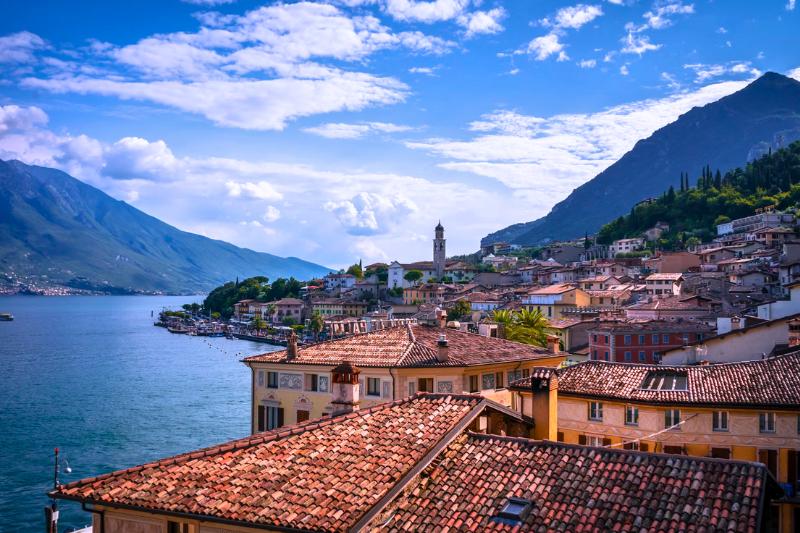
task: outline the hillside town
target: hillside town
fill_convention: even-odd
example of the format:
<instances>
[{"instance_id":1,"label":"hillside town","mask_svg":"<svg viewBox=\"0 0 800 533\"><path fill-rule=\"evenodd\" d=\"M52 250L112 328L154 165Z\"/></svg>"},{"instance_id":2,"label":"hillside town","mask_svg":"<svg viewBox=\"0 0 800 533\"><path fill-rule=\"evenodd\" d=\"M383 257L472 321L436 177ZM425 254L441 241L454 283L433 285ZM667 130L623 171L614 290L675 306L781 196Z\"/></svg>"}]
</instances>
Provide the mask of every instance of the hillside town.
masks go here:
<instances>
[{"instance_id":1,"label":"hillside town","mask_svg":"<svg viewBox=\"0 0 800 533\"><path fill-rule=\"evenodd\" d=\"M768 211L719 225L715 241L672 253L647 249L648 234L600 247L589 239L549 244L531 259L519 248L501 242L481 249L479 263L447 258L444 226L435 226L432 261L368 265L302 285L300 295L272 301L238 301L227 327L247 329L253 323L281 334L285 348L243 358L250 373L250 437L55 488L50 497L79 501L113 531L211 532L269 530L294 531L602 531L615 530L796 531L800 520L800 246L794 216ZM319 323L310 339L310 322Z\"/></svg>"}]
</instances>

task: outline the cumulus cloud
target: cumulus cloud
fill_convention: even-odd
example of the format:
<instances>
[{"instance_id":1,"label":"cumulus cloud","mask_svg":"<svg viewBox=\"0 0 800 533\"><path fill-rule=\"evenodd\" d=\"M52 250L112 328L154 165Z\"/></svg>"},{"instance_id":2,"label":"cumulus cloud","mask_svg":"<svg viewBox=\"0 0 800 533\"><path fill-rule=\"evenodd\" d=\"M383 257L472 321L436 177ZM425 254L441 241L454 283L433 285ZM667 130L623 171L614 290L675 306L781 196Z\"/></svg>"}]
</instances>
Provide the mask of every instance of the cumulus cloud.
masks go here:
<instances>
[{"instance_id":1,"label":"cumulus cloud","mask_svg":"<svg viewBox=\"0 0 800 533\"><path fill-rule=\"evenodd\" d=\"M539 24L550 29L549 33L536 37L529 42L525 48L518 49L515 53L519 54L526 53L533 56L536 60L541 61L553 56L559 61L567 61L569 57L565 50L565 46L561 39L565 34L567 30L577 30L603 14L601 7L596 5L579 4L559 9L553 16L539 20Z\"/></svg>"},{"instance_id":2,"label":"cumulus cloud","mask_svg":"<svg viewBox=\"0 0 800 533\"><path fill-rule=\"evenodd\" d=\"M602 8L598 5L594 5L578 4L578 5L562 8L558 10L552 18L547 18L540 21L543 25L556 28L565 29L578 29L595 19L603 14Z\"/></svg>"},{"instance_id":3,"label":"cumulus cloud","mask_svg":"<svg viewBox=\"0 0 800 533\"><path fill-rule=\"evenodd\" d=\"M578 65L582 68L593 68L595 67L597 63L595 59L590 59L588 60L582 60L578 62Z\"/></svg>"},{"instance_id":4,"label":"cumulus cloud","mask_svg":"<svg viewBox=\"0 0 800 533\"><path fill-rule=\"evenodd\" d=\"M406 21L415 21L429 23L444 21L454 19L463 14L469 6L470 0L432 0L428 1L414 0L385 0L385 11L393 17L399 20Z\"/></svg>"},{"instance_id":5,"label":"cumulus cloud","mask_svg":"<svg viewBox=\"0 0 800 533\"><path fill-rule=\"evenodd\" d=\"M513 190L514 194L551 207L554 199L561 199L573 189L599 173L631 149L637 140L644 138L692 108L712 102L743 87L747 81L727 81L657 99L638 101L589 114L567 114L544 117L525 115L512 111L498 111L485 116L469 125L475 136L466 140L436 139L406 143L410 148L424 150L443 158L439 165L444 168L492 178Z\"/></svg>"},{"instance_id":6,"label":"cumulus cloud","mask_svg":"<svg viewBox=\"0 0 800 533\"><path fill-rule=\"evenodd\" d=\"M541 61L546 59L553 55L563 52L564 48L564 44L560 42L559 37L556 33L552 33L537 37L528 42L527 53L532 55L537 60Z\"/></svg>"},{"instance_id":7,"label":"cumulus cloud","mask_svg":"<svg viewBox=\"0 0 800 533\"><path fill-rule=\"evenodd\" d=\"M640 56L649 51L658 50L663 45L651 43L649 37L645 35L638 35L630 31L623 40L623 47L620 52L627 54L636 54Z\"/></svg>"},{"instance_id":8,"label":"cumulus cloud","mask_svg":"<svg viewBox=\"0 0 800 533\"><path fill-rule=\"evenodd\" d=\"M284 196L274 188L273 185L266 181L252 182L243 182L229 181L225 184L228 190L228 195L234 197L243 197L260 200L280 200Z\"/></svg>"},{"instance_id":9,"label":"cumulus cloud","mask_svg":"<svg viewBox=\"0 0 800 533\"><path fill-rule=\"evenodd\" d=\"M627 32L626 36L621 39L623 45L621 52L627 54L635 54L640 56L647 52L660 49L662 45L652 43L647 35L642 32L649 30L660 30L673 25L675 15L688 15L694 13L694 4L685 4L680 0L656 0L650 9L643 14L644 22L640 24L630 23L626 24L625 28Z\"/></svg>"},{"instance_id":10,"label":"cumulus cloud","mask_svg":"<svg viewBox=\"0 0 800 533\"><path fill-rule=\"evenodd\" d=\"M393 133L409 131L414 128L407 126L381 122L366 122L353 124L345 123L327 123L312 127L305 128L304 131L320 136L333 139L355 139L363 137L371 133Z\"/></svg>"},{"instance_id":11,"label":"cumulus cloud","mask_svg":"<svg viewBox=\"0 0 800 533\"><path fill-rule=\"evenodd\" d=\"M0 37L0 63L29 63L33 61L35 52L46 47L45 41L37 35L27 31L20 32Z\"/></svg>"},{"instance_id":12,"label":"cumulus cloud","mask_svg":"<svg viewBox=\"0 0 800 533\"><path fill-rule=\"evenodd\" d=\"M335 214L339 222L350 235L373 235L387 232L394 225L400 224L407 216L416 210L415 204L401 195L385 196L373 193L362 192L349 199L336 202L329 202L325 203L325 209Z\"/></svg>"},{"instance_id":13,"label":"cumulus cloud","mask_svg":"<svg viewBox=\"0 0 800 533\"><path fill-rule=\"evenodd\" d=\"M270 223L274 222L280 219L281 213L279 209L271 205L268 205L262 218L266 222Z\"/></svg>"},{"instance_id":14,"label":"cumulus cloud","mask_svg":"<svg viewBox=\"0 0 800 533\"><path fill-rule=\"evenodd\" d=\"M14 105L9 105L5 106L0 106L0 133L8 132L12 130L29 130L37 126L44 126L48 121L48 116L42 109L34 106L25 108Z\"/></svg>"},{"instance_id":15,"label":"cumulus cloud","mask_svg":"<svg viewBox=\"0 0 800 533\"><path fill-rule=\"evenodd\" d=\"M457 22L465 29L465 37L470 38L476 35L483 34L495 34L500 32L504 29L500 21L505 18L507 14L505 10L501 6L487 11L477 11L461 15L457 18Z\"/></svg>"}]
</instances>

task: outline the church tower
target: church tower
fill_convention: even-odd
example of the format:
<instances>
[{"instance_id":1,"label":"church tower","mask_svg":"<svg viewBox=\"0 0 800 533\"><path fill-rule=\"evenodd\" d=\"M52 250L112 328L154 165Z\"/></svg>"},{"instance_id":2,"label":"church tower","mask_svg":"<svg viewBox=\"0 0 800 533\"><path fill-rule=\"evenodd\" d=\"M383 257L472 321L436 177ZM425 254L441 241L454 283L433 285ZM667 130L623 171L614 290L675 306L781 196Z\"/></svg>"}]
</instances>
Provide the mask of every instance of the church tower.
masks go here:
<instances>
[{"instance_id":1,"label":"church tower","mask_svg":"<svg viewBox=\"0 0 800 533\"><path fill-rule=\"evenodd\" d=\"M435 228L435 238L433 241L433 265L437 278L440 279L444 276L445 272L446 252L444 234L444 229L440 221Z\"/></svg>"}]
</instances>

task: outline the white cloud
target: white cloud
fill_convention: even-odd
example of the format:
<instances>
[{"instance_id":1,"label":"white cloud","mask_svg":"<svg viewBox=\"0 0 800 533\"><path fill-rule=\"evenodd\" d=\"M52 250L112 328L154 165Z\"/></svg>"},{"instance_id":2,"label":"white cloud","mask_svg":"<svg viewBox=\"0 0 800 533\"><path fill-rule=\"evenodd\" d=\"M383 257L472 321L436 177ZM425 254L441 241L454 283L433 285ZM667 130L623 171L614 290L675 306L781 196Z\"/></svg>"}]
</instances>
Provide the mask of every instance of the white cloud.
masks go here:
<instances>
[{"instance_id":1,"label":"white cloud","mask_svg":"<svg viewBox=\"0 0 800 533\"><path fill-rule=\"evenodd\" d=\"M560 42L559 37L556 33L550 33L543 36L536 37L529 42L527 48L527 53L533 55L536 60L542 61L555 54L562 52L565 46Z\"/></svg>"},{"instance_id":2,"label":"white cloud","mask_svg":"<svg viewBox=\"0 0 800 533\"><path fill-rule=\"evenodd\" d=\"M720 34L727 34L728 32L728 31L725 27L721 26L715 31Z\"/></svg>"},{"instance_id":3,"label":"white cloud","mask_svg":"<svg viewBox=\"0 0 800 533\"><path fill-rule=\"evenodd\" d=\"M795 9L796 1L797 0L788 0L786 6L786 10L792 11Z\"/></svg>"},{"instance_id":4,"label":"white cloud","mask_svg":"<svg viewBox=\"0 0 800 533\"><path fill-rule=\"evenodd\" d=\"M582 60L578 62L578 65L582 68L595 68L597 61L594 59L590 59L586 60Z\"/></svg>"},{"instance_id":5,"label":"white cloud","mask_svg":"<svg viewBox=\"0 0 800 533\"><path fill-rule=\"evenodd\" d=\"M174 155L165 142L161 140L150 142L143 138L131 137L124 137L109 147L105 154L105 167L102 172L111 178L125 180L133 180L137 179L157 181L166 181L174 178L182 164Z\"/></svg>"},{"instance_id":6,"label":"white cloud","mask_svg":"<svg viewBox=\"0 0 800 533\"><path fill-rule=\"evenodd\" d=\"M672 16L683 14L694 14L694 4L685 4L678 0L661 0L654 3L653 8L644 14L645 24L646 28L657 29L663 29L673 24Z\"/></svg>"},{"instance_id":7,"label":"white cloud","mask_svg":"<svg viewBox=\"0 0 800 533\"><path fill-rule=\"evenodd\" d=\"M409 72L413 74L421 74L429 76L435 76L437 71L440 67L409 67Z\"/></svg>"},{"instance_id":8,"label":"white cloud","mask_svg":"<svg viewBox=\"0 0 800 533\"><path fill-rule=\"evenodd\" d=\"M459 16L457 19L458 24L465 28L465 37L470 38L476 35L483 34L495 34L500 32L504 29L500 21L506 17L507 13L501 6L487 11L476 11Z\"/></svg>"},{"instance_id":9,"label":"white cloud","mask_svg":"<svg viewBox=\"0 0 800 533\"><path fill-rule=\"evenodd\" d=\"M623 64L620 68L619 71L621 75L626 76L629 74L629 70L627 64Z\"/></svg>"},{"instance_id":10,"label":"white cloud","mask_svg":"<svg viewBox=\"0 0 800 533\"><path fill-rule=\"evenodd\" d=\"M274 222L280 219L281 213L279 209L271 205L268 205L262 218L266 222L270 223Z\"/></svg>"},{"instance_id":11,"label":"white cloud","mask_svg":"<svg viewBox=\"0 0 800 533\"><path fill-rule=\"evenodd\" d=\"M45 41L37 35L27 31L20 32L0 37L0 63L29 63L33 61L35 52L46 47Z\"/></svg>"},{"instance_id":12,"label":"white cloud","mask_svg":"<svg viewBox=\"0 0 800 533\"><path fill-rule=\"evenodd\" d=\"M336 202L331 201L325 204L325 209L335 214L340 223L349 234L356 235L373 235L387 232L391 226L399 224L410 214L417 210L413 202L401 195L385 196L373 193L362 192L349 199Z\"/></svg>"},{"instance_id":13,"label":"white cloud","mask_svg":"<svg viewBox=\"0 0 800 533\"><path fill-rule=\"evenodd\" d=\"M228 190L228 195L234 197L243 197L260 200L280 200L284 196L274 188L270 183L265 181L251 182L245 182L227 181L225 184Z\"/></svg>"},{"instance_id":14,"label":"white cloud","mask_svg":"<svg viewBox=\"0 0 800 533\"><path fill-rule=\"evenodd\" d=\"M304 131L320 136L333 139L355 139L363 137L371 133L379 132L386 133L393 133L409 131L414 128L407 126L381 122L366 122L357 124L341 123L327 123L312 127L305 128Z\"/></svg>"},{"instance_id":15,"label":"white cloud","mask_svg":"<svg viewBox=\"0 0 800 533\"><path fill-rule=\"evenodd\" d=\"M629 32L625 38L623 38L624 47L621 49L621 53L641 55L649 51L653 51L661 48L661 44L655 44L651 43L648 36L644 35L639 35Z\"/></svg>"},{"instance_id":16,"label":"white cloud","mask_svg":"<svg viewBox=\"0 0 800 533\"><path fill-rule=\"evenodd\" d=\"M552 18L542 19L541 23L546 26L563 29L578 29L595 19L603 14L602 8L598 5L593 5L580 4L559 9Z\"/></svg>"},{"instance_id":17,"label":"white cloud","mask_svg":"<svg viewBox=\"0 0 800 533\"><path fill-rule=\"evenodd\" d=\"M739 62L734 61L724 64L704 64L700 63L690 64L685 64L683 68L691 70L695 73L695 83L704 83L714 78L729 74L745 74L752 78L760 75L761 71L753 66L749 61Z\"/></svg>"},{"instance_id":18,"label":"white cloud","mask_svg":"<svg viewBox=\"0 0 800 533\"><path fill-rule=\"evenodd\" d=\"M470 173L492 178L513 190L514 195L536 203L535 212L542 214L573 189L599 173L622 156L640 139L645 138L693 107L709 103L742 88L747 81L727 81L657 99L638 101L609 108L600 112L587 114L563 114L545 118L520 114L513 111L500 111L484 116L469 126L477 135L467 140L434 139L426 141L405 143L409 148L424 150L443 158L439 166L451 170Z\"/></svg>"},{"instance_id":19,"label":"white cloud","mask_svg":"<svg viewBox=\"0 0 800 533\"><path fill-rule=\"evenodd\" d=\"M415 21L429 23L444 21L454 19L463 14L469 5L470 0L432 0L428 1L412 0L385 0L385 4L384 8L386 12L396 19L404 21Z\"/></svg>"},{"instance_id":20,"label":"white cloud","mask_svg":"<svg viewBox=\"0 0 800 533\"><path fill-rule=\"evenodd\" d=\"M48 121L48 116L41 108L35 107L20 107L16 105L8 105L6 106L0 106L0 134L14 130L28 130L38 126L44 126Z\"/></svg>"}]
</instances>

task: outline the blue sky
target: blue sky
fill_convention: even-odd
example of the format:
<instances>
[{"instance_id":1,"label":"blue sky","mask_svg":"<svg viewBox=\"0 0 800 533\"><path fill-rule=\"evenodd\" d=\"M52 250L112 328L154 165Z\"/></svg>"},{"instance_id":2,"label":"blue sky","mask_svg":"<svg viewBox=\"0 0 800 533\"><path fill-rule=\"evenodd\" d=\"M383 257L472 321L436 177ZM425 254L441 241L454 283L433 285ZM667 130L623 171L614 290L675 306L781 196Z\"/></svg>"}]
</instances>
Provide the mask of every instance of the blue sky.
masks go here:
<instances>
[{"instance_id":1,"label":"blue sky","mask_svg":"<svg viewBox=\"0 0 800 533\"><path fill-rule=\"evenodd\" d=\"M482 235L512 223L533 220L628 151L634 143L696 105L713 102L770 69L800 78L800 15L794 1L620 0L577 3L533 0L337 0L313 2L257 2L241 0L162 0L130 3L44 1L4 5L0 33L0 157L57 167L177 227L259 250L342 266L357 260L415 260L429 257L433 227L440 218L446 227L449 253L474 252Z\"/></svg>"}]
</instances>

